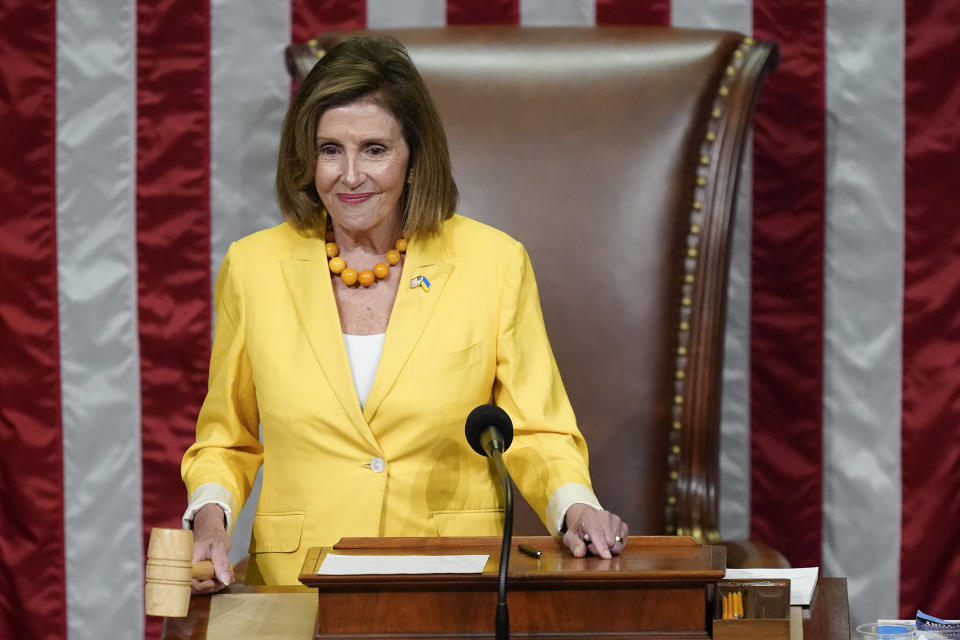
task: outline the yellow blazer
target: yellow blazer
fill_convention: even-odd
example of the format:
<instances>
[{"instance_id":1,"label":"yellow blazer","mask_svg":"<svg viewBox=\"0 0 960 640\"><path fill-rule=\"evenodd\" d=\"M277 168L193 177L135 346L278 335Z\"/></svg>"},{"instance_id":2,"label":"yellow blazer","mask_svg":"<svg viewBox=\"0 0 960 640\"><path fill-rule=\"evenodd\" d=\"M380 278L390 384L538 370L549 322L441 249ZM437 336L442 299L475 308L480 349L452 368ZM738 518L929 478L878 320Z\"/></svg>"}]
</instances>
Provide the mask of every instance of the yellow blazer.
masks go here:
<instances>
[{"instance_id":1,"label":"yellow blazer","mask_svg":"<svg viewBox=\"0 0 960 640\"><path fill-rule=\"evenodd\" d=\"M263 465L262 489L253 525L248 582L294 584L308 547L330 545L345 536L500 535L503 512L488 461L471 450L464 439L464 419L475 406L493 400L512 416L516 439L504 458L518 487L543 520L549 498L566 482L590 486L586 445L579 432L545 333L534 276L524 247L504 233L461 216L452 217L437 236L411 238L375 381L362 409L354 390L322 239L304 237L285 224L248 236L230 246L217 280L217 316L207 395L198 419L197 440L184 455L181 473L190 493L209 482L227 489L237 508L247 499L258 468ZM428 277L430 291L406 285L416 274Z\"/></svg>"}]
</instances>

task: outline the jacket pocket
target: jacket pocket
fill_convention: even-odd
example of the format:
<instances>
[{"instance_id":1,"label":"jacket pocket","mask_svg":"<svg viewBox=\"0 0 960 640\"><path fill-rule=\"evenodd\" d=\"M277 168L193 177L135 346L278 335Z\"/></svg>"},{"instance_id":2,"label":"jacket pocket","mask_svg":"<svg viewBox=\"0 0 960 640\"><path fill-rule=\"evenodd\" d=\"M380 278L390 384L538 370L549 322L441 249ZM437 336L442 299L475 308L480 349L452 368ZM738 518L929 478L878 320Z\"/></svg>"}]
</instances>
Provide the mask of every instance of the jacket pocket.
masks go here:
<instances>
[{"instance_id":1,"label":"jacket pocket","mask_svg":"<svg viewBox=\"0 0 960 640\"><path fill-rule=\"evenodd\" d=\"M257 513L254 518L249 549L249 553L288 553L298 550L301 539L305 512L299 511L264 513Z\"/></svg>"},{"instance_id":2,"label":"jacket pocket","mask_svg":"<svg viewBox=\"0 0 960 640\"><path fill-rule=\"evenodd\" d=\"M454 371L468 367L480 361L482 350L482 344L478 342L464 349L452 352L426 355L411 362L414 376L420 377L445 373Z\"/></svg>"},{"instance_id":3,"label":"jacket pocket","mask_svg":"<svg viewBox=\"0 0 960 640\"><path fill-rule=\"evenodd\" d=\"M475 509L473 510L460 510L434 511L433 516L438 535L459 537L470 536L500 536L503 530L504 518L504 509Z\"/></svg>"}]
</instances>

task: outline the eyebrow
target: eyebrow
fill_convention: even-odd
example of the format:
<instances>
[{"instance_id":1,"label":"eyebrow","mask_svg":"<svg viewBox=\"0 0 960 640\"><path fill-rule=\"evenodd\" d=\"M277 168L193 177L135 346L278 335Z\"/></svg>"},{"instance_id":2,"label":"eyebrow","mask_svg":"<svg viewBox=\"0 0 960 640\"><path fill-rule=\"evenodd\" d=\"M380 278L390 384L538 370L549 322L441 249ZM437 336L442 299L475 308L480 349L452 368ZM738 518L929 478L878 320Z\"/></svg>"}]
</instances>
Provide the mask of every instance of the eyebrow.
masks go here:
<instances>
[{"instance_id":1,"label":"eyebrow","mask_svg":"<svg viewBox=\"0 0 960 640\"><path fill-rule=\"evenodd\" d=\"M388 138L370 138L361 141L359 145L364 146L371 144L377 144L385 146L391 146L392 140ZM335 144L342 145L343 143L339 140L335 138L330 138L318 136L316 139L316 145L327 144Z\"/></svg>"}]
</instances>

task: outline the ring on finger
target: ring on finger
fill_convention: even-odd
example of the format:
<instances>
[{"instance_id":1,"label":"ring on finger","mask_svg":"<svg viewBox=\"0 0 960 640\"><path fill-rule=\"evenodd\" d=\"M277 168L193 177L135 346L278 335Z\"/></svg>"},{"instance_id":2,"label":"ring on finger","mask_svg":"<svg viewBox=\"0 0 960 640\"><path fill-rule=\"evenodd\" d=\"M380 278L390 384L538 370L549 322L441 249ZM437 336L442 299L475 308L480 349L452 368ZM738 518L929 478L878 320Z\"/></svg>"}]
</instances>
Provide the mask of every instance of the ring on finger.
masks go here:
<instances>
[{"instance_id":1,"label":"ring on finger","mask_svg":"<svg viewBox=\"0 0 960 640\"><path fill-rule=\"evenodd\" d=\"M625 539L621 536L617 535L615 538L616 543L622 543L624 540Z\"/></svg>"}]
</instances>

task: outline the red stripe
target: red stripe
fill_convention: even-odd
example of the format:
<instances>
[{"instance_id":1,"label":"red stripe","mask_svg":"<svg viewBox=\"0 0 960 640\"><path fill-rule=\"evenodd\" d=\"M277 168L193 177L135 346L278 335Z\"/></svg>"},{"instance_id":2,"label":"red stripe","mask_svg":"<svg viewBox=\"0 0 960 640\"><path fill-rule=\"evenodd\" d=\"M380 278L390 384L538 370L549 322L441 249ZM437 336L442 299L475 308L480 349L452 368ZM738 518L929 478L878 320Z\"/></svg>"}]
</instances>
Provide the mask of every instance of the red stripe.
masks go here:
<instances>
[{"instance_id":1,"label":"red stripe","mask_svg":"<svg viewBox=\"0 0 960 640\"><path fill-rule=\"evenodd\" d=\"M207 387L207 370L211 344L210 277L209 133L210 17L208 0L162 0L137 3L137 232L142 423L143 520L146 533L151 527L178 527L185 504L185 495L178 466L185 448L195 439L196 418ZM150 618L148 636L156 637L160 626Z\"/></svg>"},{"instance_id":2,"label":"red stripe","mask_svg":"<svg viewBox=\"0 0 960 640\"><path fill-rule=\"evenodd\" d=\"M820 565L822 517L822 427L823 273L825 186L825 13L823 2L784 3L780 0L754 0L753 23L756 37L780 43L781 67L767 78L756 112L754 137L751 356L751 537L780 549L795 566Z\"/></svg>"},{"instance_id":3,"label":"red stripe","mask_svg":"<svg viewBox=\"0 0 960 640\"><path fill-rule=\"evenodd\" d=\"M447 25L514 24L519 24L520 18L519 0L488 0L481 2L474 0L447 0Z\"/></svg>"},{"instance_id":4,"label":"red stripe","mask_svg":"<svg viewBox=\"0 0 960 640\"><path fill-rule=\"evenodd\" d=\"M902 361L902 511L900 615L909 618L920 608L942 617L960 618L960 592L956 582L960 572L960 556L956 552L960 539L960 442L960 300L960 227L956 183L960 167L960 11L956 1L912 0L905 4L905 253Z\"/></svg>"},{"instance_id":5,"label":"red stripe","mask_svg":"<svg viewBox=\"0 0 960 640\"><path fill-rule=\"evenodd\" d=\"M301 43L311 39L327 31L337 29L361 29L366 27L366 0L291 0L292 38L293 43Z\"/></svg>"},{"instance_id":6,"label":"red stripe","mask_svg":"<svg viewBox=\"0 0 960 640\"><path fill-rule=\"evenodd\" d=\"M59 357L55 163L56 127L56 3L51 0L10 0L0 14L0 90L4 107L0 123L0 196L2 213L0 220L0 404L0 626L0 638L66 638L66 616L62 436Z\"/></svg>"},{"instance_id":7,"label":"red stripe","mask_svg":"<svg viewBox=\"0 0 960 640\"><path fill-rule=\"evenodd\" d=\"M671 4L669 0L649 0L642 2L635 0L596 0L596 25L670 25Z\"/></svg>"}]
</instances>

